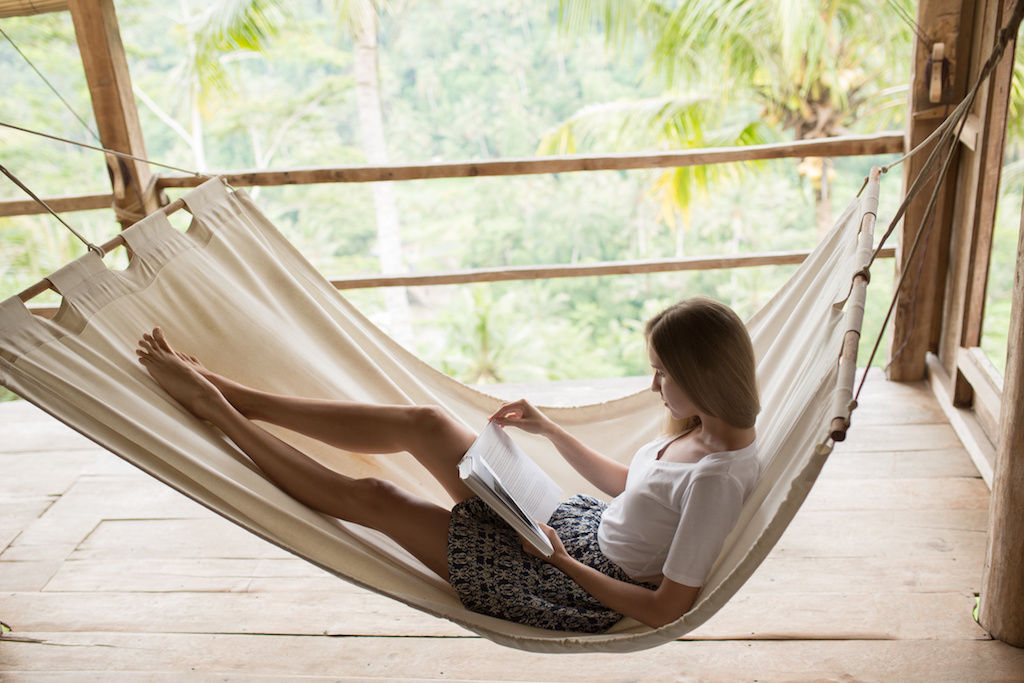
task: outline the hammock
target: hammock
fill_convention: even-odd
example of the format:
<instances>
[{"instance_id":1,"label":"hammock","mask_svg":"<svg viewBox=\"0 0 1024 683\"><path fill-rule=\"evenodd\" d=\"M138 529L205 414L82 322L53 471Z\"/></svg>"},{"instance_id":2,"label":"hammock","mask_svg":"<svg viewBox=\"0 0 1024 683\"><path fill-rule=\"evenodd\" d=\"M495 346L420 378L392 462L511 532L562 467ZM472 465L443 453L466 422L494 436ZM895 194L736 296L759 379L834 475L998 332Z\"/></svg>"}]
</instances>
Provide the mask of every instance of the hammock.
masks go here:
<instances>
[{"instance_id":1,"label":"hammock","mask_svg":"<svg viewBox=\"0 0 1024 683\"><path fill-rule=\"evenodd\" d=\"M470 612L461 606L450 587L382 534L314 512L275 487L221 433L189 416L148 377L133 355L140 333L160 324L181 351L200 357L209 368L259 388L298 395L405 404L441 403L474 430L482 427L497 401L434 370L394 342L351 306L282 236L243 193L214 178L183 198L193 218L187 233L173 228L163 212L154 213L120 234L132 254L126 270L110 271L96 253L88 253L47 278L64 299L52 321L32 315L18 296L0 302L0 383L106 448L227 519L342 578L458 624L500 644L533 651L633 651L676 639L706 621L734 594L770 551L806 496L831 449L829 422L847 316L858 331L863 304L846 305L852 278L866 261L877 202L877 176L873 176L871 190L851 202L832 230L790 280L750 322L764 409L757 424L763 473L692 610L677 621L655 630L626 618L607 633L587 635L541 630ZM582 407L545 409L550 416L584 441L623 462L659 431L664 408L650 391ZM283 430L274 433L329 466L349 475L384 477L445 506L451 501L410 455L368 456L345 453ZM595 493L543 440L524 433L516 437L568 493ZM852 370L838 399L842 423L849 416Z\"/></svg>"}]
</instances>

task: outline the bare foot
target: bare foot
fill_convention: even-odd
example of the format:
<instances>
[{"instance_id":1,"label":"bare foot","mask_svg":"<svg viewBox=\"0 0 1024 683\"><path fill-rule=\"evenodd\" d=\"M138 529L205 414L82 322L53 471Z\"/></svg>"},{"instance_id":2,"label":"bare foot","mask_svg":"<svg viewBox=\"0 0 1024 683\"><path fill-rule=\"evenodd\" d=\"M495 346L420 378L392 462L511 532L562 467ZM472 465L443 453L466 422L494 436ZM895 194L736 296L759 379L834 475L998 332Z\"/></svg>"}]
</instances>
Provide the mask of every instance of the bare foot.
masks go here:
<instances>
[{"instance_id":1,"label":"bare foot","mask_svg":"<svg viewBox=\"0 0 1024 683\"><path fill-rule=\"evenodd\" d=\"M205 368L193 357L176 352L170 346L160 328L156 328L150 333L144 334L136 351L140 362L158 384L187 410L201 419L212 421L230 405L221 393L204 375Z\"/></svg>"},{"instance_id":2,"label":"bare foot","mask_svg":"<svg viewBox=\"0 0 1024 683\"><path fill-rule=\"evenodd\" d=\"M159 330L164 347L193 369L200 375L212 384L223 397L237 410L247 417L252 417L252 401L246 400L251 392L243 385L222 375L217 374L206 367L195 357L172 349L163 337L162 331L157 328L154 333Z\"/></svg>"}]
</instances>

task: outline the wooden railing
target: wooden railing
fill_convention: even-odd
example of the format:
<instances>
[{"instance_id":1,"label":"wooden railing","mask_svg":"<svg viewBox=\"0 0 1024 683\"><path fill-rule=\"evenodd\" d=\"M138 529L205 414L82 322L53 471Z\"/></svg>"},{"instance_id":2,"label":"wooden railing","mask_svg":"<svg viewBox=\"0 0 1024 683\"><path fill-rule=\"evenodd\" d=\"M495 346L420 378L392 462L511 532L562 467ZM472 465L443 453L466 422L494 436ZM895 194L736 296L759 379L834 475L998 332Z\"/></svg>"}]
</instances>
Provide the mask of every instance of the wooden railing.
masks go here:
<instances>
[{"instance_id":1,"label":"wooden railing","mask_svg":"<svg viewBox=\"0 0 1024 683\"><path fill-rule=\"evenodd\" d=\"M636 154L582 155L423 164L216 172L233 186L275 186L299 184L375 182L467 177L525 175L591 171L681 167L787 158L862 156L903 153L904 134L892 132L866 136L853 136L726 148L709 148ZM772 265L798 264L809 254L806 250L723 256L715 256L577 264L559 264L462 270L425 274L374 275L331 279L337 289L432 285L701 270ZM107 194L86 194L43 199L57 211L85 210L109 207L114 196ZM162 189L195 187L212 175L163 175L156 178L157 187ZM0 201L0 217L42 213L46 210L30 200ZM51 317L57 311L53 305L30 305L34 313ZM894 250L888 247L879 256L892 258Z\"/></svg>"},{"instance_id":2,"label":"wooden railing","mask_svg":"<svg viewBox=\"0 0 1024 683\"><path fill-rule=\"evenodd\" d=\"M708 148L637 154L581 155L403 165L327 167L267 170L228 171L205 175L163 175L156 178L160 189L195 187L213 175L224 177L229 184L240 187L413 180L466 177L521 175L592 171L678 167L787 158L860 156L902 153L904 149L903 133L889 132L865 136L851 136L726 148ZM108 193L44 198L57 212L109 208L114 196ZM46 213L43 208L31 200L0 200L0 217Z\"/></svg>"},{"instance_id":3,"label":"wooden railing","mask_svg":"<svg viewBox=\"0 0 1024 683\"><path fill-rule=\"evenodd\" d=\"M706 148L636 154L578 155L404 165L324 167L283 170L258 170L217 173L230 184L237 186L275 186L299 184L399 181L467 177L547 174L571 172L679 167L787 158L857 156L902 153L904 149L904 134L890 132L864 136L851 136L724 148ZM162 188L194 187L202 183L205 177L181 175L165 175L158 178L157 185Z\"/></svg>"},{"instance_id":4,"label":"wooden railing","mask_svg":"<svg viewBox=\"0 0 1024 683\"><path fill-rule=\"evenodd\" d=\"M809 255L811 251L786 251L744 254L732 256L703 256L657 260L644 260L558 265L470 269L431 274L379 276L360 276L330 280L337 289L352 289L401 286L423 286L556 278L658 273L700 270L710 270L771 265L786 265L799 264ZM895 254L895 248L885 247L879 254L879 258L892 258Z\"/></svg>"}]
</instances>

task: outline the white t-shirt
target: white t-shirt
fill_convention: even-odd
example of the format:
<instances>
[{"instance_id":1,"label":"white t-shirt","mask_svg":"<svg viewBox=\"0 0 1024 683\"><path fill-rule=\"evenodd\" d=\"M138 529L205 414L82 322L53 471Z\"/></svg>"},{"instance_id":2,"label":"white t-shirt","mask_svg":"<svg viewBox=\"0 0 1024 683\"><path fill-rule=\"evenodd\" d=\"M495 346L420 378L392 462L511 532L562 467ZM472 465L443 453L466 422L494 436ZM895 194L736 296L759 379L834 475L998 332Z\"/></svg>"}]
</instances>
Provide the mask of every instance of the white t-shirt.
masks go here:
<instances>
[{"instance_id":1,"label":"white t-shirt","mask_svg":"<svg viewBox=\"0 0 1024 683\"><path fill-rule=\"evenodd\" d=\"M676 437L668 436L652 441L639 449L631 462L624 491L610 502L602 517L598 532L599 547L604 554L634 579L658 584L663 577L688 586L702 586L759 475L759 463L756 456L756 441L740 450L709 454L694 464L657 460L658 451Z\"/></svg>"}]
</instances>

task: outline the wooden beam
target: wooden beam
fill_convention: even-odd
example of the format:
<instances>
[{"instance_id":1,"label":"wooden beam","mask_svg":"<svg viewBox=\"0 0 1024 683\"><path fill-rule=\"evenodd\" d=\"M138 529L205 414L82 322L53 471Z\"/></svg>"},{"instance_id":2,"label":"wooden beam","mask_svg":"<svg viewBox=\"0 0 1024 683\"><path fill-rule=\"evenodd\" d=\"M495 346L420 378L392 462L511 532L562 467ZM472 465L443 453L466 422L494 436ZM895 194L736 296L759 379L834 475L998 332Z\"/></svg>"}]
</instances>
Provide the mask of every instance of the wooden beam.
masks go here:
<instances>
[{"instance_id":1,"label":"wooden beam","mask_svg":"<svg viewBox=\"0 0 1024 683\"><path fill-rule=\"evenodd\" d=\"M758 266L799 264L808 256L808 251L788 251L729 256L706 256L671 259L539 266L525 266L469 270L419 275L368 276L332 279L331 282L338 290L379 287L442 285L554 278L599 276L723 269ZM894 248L885 248L880 254L880 258L892 258L895 252Z\"/></svg>"},{"instance_id":2,"label":"wooden beam","mask_svg":"<svg viewBox=\"0 0 1024 683\"><path fill-rule=\"evenodd\" d=\"M565 172L677 167L782 158L853 156L903 153L904 149L904 135L895 133L882 133L873 135L852 136L725 148L706 148L639 154L581 155L403 165L365 166L230 171L211 174L224 177L232 186L271 186L341 182L371 182L466 177L561 173ZM162 175L156 183L161 188L185 188L199 186L207 178L182 175Z\"/></svg>"},{"instance_id":3,"label":"wooden beam","mask_svg":"<svg viewBox=\"0 0 1024 683\"><path fill-rule=\"evenodd\" d=\"M956 372L961 348L979 346L981 333L996 207L999 195L999 185L1013 68L1014 44L1011 42L995 70L977 93L973 113L969 115L963 130L967 131L973 122L973 144L962 148L957 178L951 240L949 251L949 266L938 351L939 358L953 382L950 392L957 406L970 406L973 394L971 384L962 372ZM986 0L975 5L974 34L971 47L969 82L976 81L996 42L998 33L1008 21L1016 0Z\"/></svg>"},{"instance_id":4,"label":"wooden beam","mask_svg":"<svg viewBox=\"0 0 1024 683\"><path fill-rule=\"evenodd\" d=\"M1000 438L998 443L990 508L987 552L981 591L980 623L995 637L1017 647L1024 647L1024 211L1022 211L1022 223L1018 246L1008 340L1008 348L1000 425Z\"/></svg>"},{"instance_id":5,"label":"wooden beam","mask_svg":"<svg viewBox=\"0 0 1024 683\"><path fill-rule=\"evenodd\" d=\"M72 211L107 209L111 208L114 200L113 194L70 195L41 198L58 213ZM0 201L0 217L4 217L47 213L45 209L34 200L6 200Z\"/></svg>"},{"instance_id":6,"label":"wooden beam","mask_svg":"<svg viewBox=\"0 0 1024 683\"><path fill-rule=\"evenodd\" d=\"M971 386L973 395L972 407L980 424L993 444L998 442L1000 412L1002 399L1003 379L980 347L960 347L958 357L958 371Z\"/></svg>"},{"instance_id":7,"label":"wooden beam","mask_svg":"<svg viewBox=\"0 0 1024 683\"><path fill-rule=\"evenodd\" d=\"M68 0L69 5L102 145L106 148L144 158L147 156L113 0ZM159 208L160 203L149 164L108 156L108 164L119 222L126 227Z\"/></svg>"},{"instance_id":8,"label":"wooden beam","mask_svg":"<svg viewBox=\"0 0 1024 683\"><path fill-rule=\"evenodd\" d=\"M68 10L68 0L0 0L0 18L26 16Z\"/></svg>"},{"instance_id":9,"label":"wooden beam","mask_svg":"<svg viewBox=\"0 0 1024 683\"><path fill-rule=\"evenodd\" d=\"M949 392L953 383L935 354L929 353L926 360L928 382L939 406L948 420L961 446L967 453L977 471L990 490L994 483L993 470L996 457L996 446L989 433L983 426L978 418L979 413L973 409L956 407Z\"/></svg>"},{"instance_id":10,"label":"wooden beam","mask_svg":"<svg viewBox=\"0 0 1024 683\"><path fill-rule=\"evenodd\" d=\"M990 78L979 145L982 182L975 200L976 208L976 233L974 263L966 290L966 303L963 327L962 344L969 347L978 346L981 341L985 301L992 243L1004 155L1005 139L1013 77L1016 40L1010 42L1003 57ZM1003 0L1001 17L996 26L1001 27L1013 8L1015 0Z\"/></svg>"},{"instance_id":11,"label":"wooden beam","mask_svg":"<svg viewBox=\"0 0 1024 683\"><path fill-rule=\"evenodd\" d=\"M908 254L917 230L925 221L925 212L934 183L928 184L909 205L901 227L897 274L909 272L899 292L893 321L888 370L889 379L900 381L915 381L924 378L926 354L937 348L947 265L954 181L957 173L954 167L940 190L940 197L928 222L929 237L911 261ZM938 126L944 117L966 93L969 44L973 15L961 0L919 0L916 19L921 34L929 36L931 44L914 41L907 137L907 148L912 149L922 143ZM927 153L909 158L904 167L904 193L921 174ZM930 73L939 67L945 75L940 102L947 111L941 112L929 98L931 87ZM944 43L945 68L940 64L931 65L932 44ZM943 118L934 116L938 110Z\"/></svg>"},{"instance_id":12,"label":"wooden beam","mask_svg":"<svg viewBox=\"0 0 1024 683\"><path fill-rule=\"evenodd\" d=\"M810 252L803 251L754 254L729 257L712 256L676 259L583 264L477 269L418 275L362 276L346 278L333 278L329 281L336 289L343 290L388 287L428 286L553 278L599 276L720 269L772 265L800 264ZM57 312L57 306L46 304L30 304L29 308L34 314L44 317L52 317ZM44 280L21 292L20 296L26 301L48 289L48 282ZM879 251L879 258L894 258L896 249L888 247ZM107 251L120 244L115 238L101 247ZM162 209L166 212L174 207L173 203Z\"/></svg>"}]
</instances>

